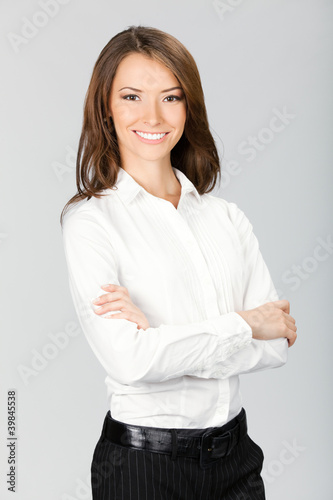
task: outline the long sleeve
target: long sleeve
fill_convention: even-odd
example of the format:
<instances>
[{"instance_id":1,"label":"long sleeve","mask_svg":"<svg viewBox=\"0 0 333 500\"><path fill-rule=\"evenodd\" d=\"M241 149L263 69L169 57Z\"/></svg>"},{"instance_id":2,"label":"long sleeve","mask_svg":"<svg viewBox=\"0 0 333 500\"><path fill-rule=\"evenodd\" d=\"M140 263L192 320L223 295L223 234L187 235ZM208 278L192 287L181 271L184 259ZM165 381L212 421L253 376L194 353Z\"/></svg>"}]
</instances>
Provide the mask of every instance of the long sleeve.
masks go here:
<instances>
[{"instance_id":1,"label":"long sleeve","mask_svg":"<svg viewBox=\"0 0 333 500\"><path fill-rule=\"evenodd\" d=\"M81 326L90 346L110 377L121 384L139 385L143 382L152 383L161 382L184 375L196 375L203 368L207 378L216 376L217 365L248 345L252 338L252 331L247 322L234 311L211 319L189 324L181 324L175 325L161 324L156 328L138 329L136 323L123 319L107 319L95 314L91 300L106 292L100 288L102 284L111 283L120 285L117 270L117 257L111 232L102 212L83 209L65 217L62 229L63 241L69 276L69 285L75 308Z\"/></svg>"},{"instance_id":2,"label":"long sleeve","mask_svg":"<svg viewBox=\"0 0 333 500\"><path fill-rule=\"evenodd\" d=\"M234 202L229 202L229 216L237 232L240 244L243 263L243 306L241 310L247 310L255 308L269 301L280 300L271 278L270 274L259 247L259 242L253 231L253 227L249 220L241 209ZM267 341L259 340L252 338L250 343L242 349L236 352L227 358L220 361L214 373L214 377L219 378L227 378L236 375L252 372L260 371L266 369L279 367L287 362L288 348L288 342L286 338L280 338ZM197 376L202 377L207 377L207 370L197 371Z\"/></svg>"},{"instance_id":3,"label":"long sleeve","mask_svg":"<svg viewBox=\"0 0 333 500\"><path fill-rule=\"evenodd\" d=\"M244 267L243 282L243 306L242 310L247 310L255 308L265 303L279 299L270 274L259 247L259 242L253 231L253 227L249 220L241 209L234 203L230 201L229 206L231 219L237 229L240 241L242 251ZM233 375L259 371L266 369L279 367L287 362L288 352L288 342L286 338L280 338L267 341L259 340L252 338L250 344L240 351L234 354L222 362L218 372L221 377L229 377Z\"/></svg>"}]
</instances>

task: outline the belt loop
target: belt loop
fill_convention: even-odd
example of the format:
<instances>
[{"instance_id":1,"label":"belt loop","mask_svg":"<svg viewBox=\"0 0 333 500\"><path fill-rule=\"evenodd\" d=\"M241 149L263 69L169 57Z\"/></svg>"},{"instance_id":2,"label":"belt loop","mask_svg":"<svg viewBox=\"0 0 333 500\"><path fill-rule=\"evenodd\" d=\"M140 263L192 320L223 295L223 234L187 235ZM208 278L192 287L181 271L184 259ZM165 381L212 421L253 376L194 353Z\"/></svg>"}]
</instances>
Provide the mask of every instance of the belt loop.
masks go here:
<instances>
[{"instance_id":1,"label":"belt loop","mask_svg":"<svg viewBox=\"0 0 333 500\"><path fill-rule=\"evenodd\" d=\"M176 459L177 455L177 450L178 438L177 433L175 429L170 429L171 433L172 443L172 448L171 459L174 460Z\"/></svg>"}]
</instances>

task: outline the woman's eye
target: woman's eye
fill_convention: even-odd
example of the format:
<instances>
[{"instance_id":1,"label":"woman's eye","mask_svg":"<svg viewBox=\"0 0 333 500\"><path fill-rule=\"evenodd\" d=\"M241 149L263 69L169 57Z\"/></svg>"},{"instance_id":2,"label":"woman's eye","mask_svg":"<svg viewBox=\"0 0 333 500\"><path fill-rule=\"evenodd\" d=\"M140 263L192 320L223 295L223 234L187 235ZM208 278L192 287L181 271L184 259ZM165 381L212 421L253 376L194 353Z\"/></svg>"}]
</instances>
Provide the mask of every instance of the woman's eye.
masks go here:
<instances>
[{"instance_id":1,"label":"woman's eye","mask_svg":"<svg viewBox=\"0 0 333 500\"><path fill-rule=\"evenodd\" d=\"M181 98L177 96L173 95L169 95L171 96L166 96L168 97L164 98L168 100L168 102L172 102L181 100Z\"/></svg>"},{"instance_id":2,"label":"woman's eye","mask_svg":"<svg viewBox=\"0 0 333 500\"><path fill-rule=\"evenodd\" d=\"M171 96L167 96L164 100L168 102L171 102L180 101L182 98L178 96L174 95L169 95ZM129 94L122 97L124 100L135 101L140 99L137 95L133 94Z\"/></svg>"},{"instance_id":3,"label":"woman's eye","mask_svg":"<svg viewBox=\"0 0 333 500\"><path fill-rule=\"evenodd\" d=\"M138 99L138 96L133 94L130 94L125 96L124 95L123 99L128 100L136 100L137 97Z\"/></svg>"}]
</instances>

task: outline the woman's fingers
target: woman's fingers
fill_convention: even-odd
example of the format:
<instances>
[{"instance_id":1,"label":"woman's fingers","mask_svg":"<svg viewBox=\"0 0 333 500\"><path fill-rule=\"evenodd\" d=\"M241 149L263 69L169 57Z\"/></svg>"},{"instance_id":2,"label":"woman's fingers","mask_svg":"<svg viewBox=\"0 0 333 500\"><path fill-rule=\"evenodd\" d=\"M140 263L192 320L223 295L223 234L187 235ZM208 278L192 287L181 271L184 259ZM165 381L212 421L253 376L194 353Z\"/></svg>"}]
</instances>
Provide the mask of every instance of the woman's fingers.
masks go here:
<instances>
[{"instance_id":1,"label":"woman's fingers","mask_svg":"<svg viewBox=\"0 0 333 500\"><path fill-rule=\"evenodd\" d=\"M294 318L290 317L291 318L286 318L285 322L289 329L290 329L296 332L297 330L297 329Z\"/></svg>"},{"instance_id":2,"label":"woman's fingers","mask_svg":"<svg viewBox=\"0 0 333 500\"><path fill-rule=\"evenodd\" d=\"M127 312L123 312L119 313L115 313L110 315L104 316L104 319L128 319L128 315Z\"/></svg>"},{"instance_id":3,"label":"woman's fingers","mask_svg":"<svg viewBox=\"0 0 333 500\"><path fill-rule=\"evenodd\" d=\"M95 309L95 313L100 314L102 314L109 311L120 310L125 309L123 308L129 309L131 303L130 303L122 298L118 299L111 302L108 302L100 306Z\"/></svg>"},{"instance_id":4,"label":"woman's fingers","mask_svg":"<svg viewBox=\"0 0 333 500\"><path fill-rule=\"evenodd\" d=\"M103 285L100 287L109 292L116 291L122 292L127 295L129 295L128 289L127 288L120 285L112 284L105 284L107 285Z\"/></svg>"},{"instance_id":5,"label":"woman's fingers","mask_svg":"<svg viewBox=\"0 0 333 500\"><path fill-rule=\"evenodd\" d=\"M282 338L287 338L289 346L290 348L295 342L297 337L296 333L297 329L294 318L287 314L283 314L283 316L279 319L276 332L277 331L278 333L277 338L281 337Z\"/></svg>"},{"instance_id":6,"label":"woman's fingers","mask_svg":"<svg viewBox=\"0 0 333 500\"><path fill-rule=\"evenodd\" d=\"M283 313L284 319L284 323L287 329L286 332L286 337L288 341L289 347L291 347L295 342L297 338L297 333L296 335L297 328L295 319L289 314L285 313Z\"/></svg>"},{"instance_id":7,"label":"woman's fingers","mask_svg":"<svg viewBox=\"0 0 333 500\"><path fill-rule=\"evenodd\" d=\"M289 314L286 314L285 316L285 320L288 322L293 323L295 324L296 322L294 318Z\"/></svg>"},{"instance_id":8,"label":"woman's fingers","mask_svg":"<svg viewBox=\"0 0 333 500\"><path fill-rule=\"evenodd\" d=\"M297 328L295 323L295 319L289 314L290 310L290 303L286 300L279 300L277 301L269 302L250 310L238 312L248 323L252 330L252 337L259 340L269 340L277 338L288 338L289 347L293 345L297 337L296 332Z\"/></svg>"},{"instance_id":9,"label":"woman's fingers","mask_svg":"<svg viewBox=\"0 0 333 500\"><path fill-rule=\"evenodd\" d=\"M106 303L111 302L115 300L117 300L125 296L122 292L118 292L114 291L116 292L110 292L102 295L98 297L92 301L94 305L102 305Z\"/></svg>"},{"instance_id":10,"label":"woman's fingers","mask_svg":"<svg viewBox=\"0 0 333 500\"><path fill-rule=\"evenodd\" d=\"M289 329L288 332L287 337L289 345L290 348L295 342L297 338L297 335L295 330Z\"/></svg>"},{"instance_id":11,"label":"woman's fingers","mask_svg":"<svg viewBox=\"0 0 333 500\"><path fill-rule=\"evenodd\" d=\"M290 348L295 342L297 338L297 332L296 334L297 329L294 318L290 317L286 319L286 324L288 328L288 333L287 337L289 345Z\"/></svg>"},{"instance_id":12,"label":"woman's fingers","mask_svg":"<svg viewBox=\"0 0 333 500\"><path fill-rule=\"evenodd\" d=\"M280 319L279 318L280 327L282 331L280 336L287 338L289 346L290 348L294 344L297 338L297 334L296 333L297 329L296 324L296 320L290 314L290 302L284 299L283 300L279 300L268 303L270 307L272 305L281 311L282 315ZM281 319L282 321L282 327L281 324Z\"/></svg>"},{"instance_id":13,"label":"woman's fingers","mask_svg":"<svg viewBox=\"0 0 333 500\"><path fill-rule=\"evenodd\" d=\"M102 288L109 291L108 292L92 300L94 308L94 312L99 315L111 311L124 309L122 308L127 307L132 303L129 296L128 291L125 287L113 284L108 284L101 287Z\"/></svg>"},{"instance_id":14,"label":"woman's fingers","mask_svg":"<svg viewBox=\"0 0 333 500\"><path fill-rule=\"evenodd\" d=\"M148 320L144 314L132 301L127 288L119 285L111 284L101 286L101 288L108 292L92 300L92 303L94 307L94 311L97 315L101 315L107 312L118 311L118 312L103 317L103 319L124 319L136 323L138 328L145 330L150 326Z\"/></svg>"},{"instance_id":15,"label":"woman's fingers","mask_svg":"<svg viewBox=\"0 0 333 500\"><path fill-rule=\"evenodd\" d=\"M289 301L285 299L280 299L282 300L278 300L270 302L269 304L273 304L274 306L279 308L283 310L285 313L289 314L290 312L290 303Z\"/></svg>"}]
</instances>

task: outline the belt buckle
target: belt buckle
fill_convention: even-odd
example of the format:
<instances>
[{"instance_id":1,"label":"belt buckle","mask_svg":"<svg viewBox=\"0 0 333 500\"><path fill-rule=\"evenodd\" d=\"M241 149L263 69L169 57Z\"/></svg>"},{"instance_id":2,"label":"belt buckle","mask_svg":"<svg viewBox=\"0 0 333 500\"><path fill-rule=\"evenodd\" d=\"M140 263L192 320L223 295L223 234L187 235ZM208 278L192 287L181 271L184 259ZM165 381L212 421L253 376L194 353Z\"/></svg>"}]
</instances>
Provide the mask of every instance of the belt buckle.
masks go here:
<instances>
[{"instance_id":1,"label":"belt buckle","mask_svg":"<svg viewBox=\"0 0 333 500\"><path fill-rule=\"evenodd\" d=\"M207 431L202 437L200 451L200 466L204 469L209 467L216 463L219 459L223 457L227 457L231 452L236 438L235 434L234 429L227 431L220 436L216 435L211 431ZM227 448L223 447L223 452L219 456L218 447L213 445L213 438L216 438L217 440L221 439L224 444L227 439Z\"/></svg>"},{"instance_id":2,"label":"belt buckle","mask_svg":"<svg viewBox=\"0 0 333 500\"><path fill-rule=\"evenodd\" d=\"M219 458L212 458L213 446L213 435L212 431L207 431L207 432L203 434L201 439L200 454L200 465L202 469L205 469L212 466L213 464L217 462Z\"/></svg>"},{"instance_id":3,"label":"belt buckle","mask_svg":"<svg viewBox=\"0 0 333 500\"><path fill-rule=\"evenodd\" d=\"M233 447L234 441L235 441L234 436L235 438L235 433L229 430L226 434L226 437L228 437L228 444L227 449L223 456L228 456L230 453Z\"/></svg>"}]
</instances>

